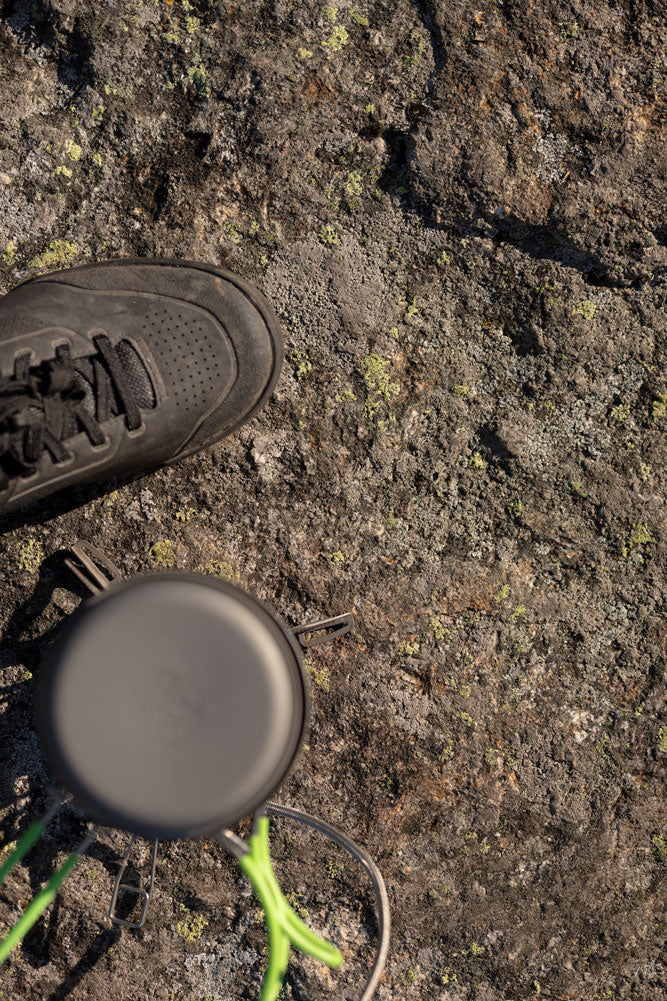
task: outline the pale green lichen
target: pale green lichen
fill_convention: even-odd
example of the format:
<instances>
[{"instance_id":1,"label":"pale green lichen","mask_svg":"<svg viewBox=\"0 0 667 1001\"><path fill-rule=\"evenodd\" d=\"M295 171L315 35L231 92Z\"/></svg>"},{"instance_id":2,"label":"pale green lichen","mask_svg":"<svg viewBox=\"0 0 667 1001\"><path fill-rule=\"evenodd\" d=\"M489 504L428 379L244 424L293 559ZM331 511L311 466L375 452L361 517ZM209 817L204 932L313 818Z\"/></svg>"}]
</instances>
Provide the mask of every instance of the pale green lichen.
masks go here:
<instances>
[{"instance_id":1,"label":"pale green lichen","mask_svg":"<svg viewBox=\"0 0 667 1001\"><path fill-rule=\"evenodd\" d=\"M73 173L71 169L64 165L58 165L52 172L52 176L55 177L63 176L68 179L72 179Z\"/></svg>"},{"instance_id":2,"label":"pale green lichen","mask_svg":"<svg viewBox=\"0 0 667 1001\"><path fill-rule=\"evenodd\" d=\"M339 549L329 554L329 557L328 557L332 564L339 566L341 566L346 563L346 558L342 550Z\"/></svg>"},{"instance_id":3,"label":"pale green lichen","mask_svg":"<svg viewBox=\"0 0 667 1001\"><path fill-rule=\"evenodd\" d=\"M323 245L331 247L340 243L340 239L334 228L330 225L322 225L318 233L318 238Z\"/></svg>"},{"instance_id":4,"label":"pale green lichen","mask_svg":"<svg viewBox=\"0 0 667 1001\"><path fill-rule=\"evenodd\" d=\"M630 409L628 404L622 403L610 409L610 419L613 423L622 424L630 417Z\"/></svg>"},{"instance_id":5,"label":"pale green lichen","mask_svg":"<svg viewBox=\"0 0 667 1001\"><path fill-rule=\"evenodd\" d=\"M15 243L9 240L5 247L2 254L2 258L5 265L10 267L15 265L16 261L16 255L17 247Z\"/></svg>"},{"instance_id":6,"label":"pale green lichen","mask_svg":"<svg viewBox=\"0 0 667 1001\"><path fill-rule=\"evenodd\" d=\"M585 321L590 322L595 316L597 309L597 304L591 300L580 300L572 310L573 315L581 315Z\"/></svg>"},{"instance_id":7,"label":"pale green lichen","mask_svg":"<svg viewBox=\"0 0 667 1001\"><path fill-rule=\"evenodd\" d=\"M169 538L155 542L150 550L153 560L160 566L166 568L173 568L176 564L176 556L172 542Z\"/></svg>"},{"instance_id":8,"label":"pale green lichen","mask_svg":"<svg viewBox=\"0 0 667 1001\"><path fill-rule=\"evenodd\" d=\"M399 652L408 656L414 656L421 650L421 644L419 640L411 637L399 644Z\"/></svg>"},{"instance_id":9,"label":"pale green lichen","mask_svg":"<svg viewBox=\"0 0 667 1001\"><path fill-rule=\"evenodd\" d=\"M465 397L469 393L470 387L464 384L459 384L450 388L450 392L453 396L458 398Z\"/></svg>"},{"instance_id":10,"label":"pale green lichen","mask_svg":"<svg viewBox=\"0 0 667 1001\"><path fill-rule=\"evenodd\" d=\"M509 597L511 593L511 587L507 584L503 584L494 595L494 601L497 603L501 603L505 601Z\"/></svg>"},{"instance_id":11,"label":"pale green lichen","mask_svg":"<svg viewBox=\"0 0 667 1001\"><path fill-rule=\"evenodd\" d=\"M622 548L622 553L623 557L630 557L638 547L647 545L655 542L647 527L646 523L635 523Z\"/></svg>"},{"instance_id":12,"label":"pale green lichen","mask_svg":"<svg viewBox=\"0 0 667 1001\"><path fill-rule=\"evenodd\" d=\"M651 407L652 422L655 424L661 419L667 416L667 393L658 393L652 402Z\"/></svg>"},{"instance_id":13,"label":"pale green lichen","mask_svg":"<svg viewBox=\"0 0 667 1001\"><path fill-rule=\"evenodd\" d=\"M179 910L184 913L183 919L177 923L176 930L177 935L189 943L197 942L201 937L205 928L208 926L209 922L200 914L195 914L191 912L182 904L177 904Z\"/></svg>"},{"instance_id":14,"label":"pale green lichen","mask_svg":"<svg viewBox=\"0 0 667 1001\"><path fill-rule=\"evenodd\" d=\"M91 155L91 160L97 167L101 167L103 162L102 154L100 152L96 152Z\"/></svg>"},{"instance_id":15,"label":"pale green lichen","mask_svg":"<svg viewBox=\"0 0 667 1001\"><path fill-rule=\"evenodd\" d=\"M344 188L344 193L349 205L353 205L356 198L361 195L363 191L362 176L361 171L357 170L349 172Z\"/></svg>"},{"instance_id":16,"label":"pale green lichen","mask_svg":"<svg viewBox=\"0 0 667 1001\"><path fill-rule=\"evenodd\" d=\"M667 861L667 841L662 833L654 836L651 839L654 853L656 860L660 862Z\"/></svg>"},{"instance_id":17,"label":"pale green lichen","mask_svg":"<svg viewBox=\"0 0 667 1001\"><path fill-rule=\"evenodd\" d=\"M337 22L338 10L336 7L329 5L325 5L322 9L322 15L329 23L333 23Z\"/></svg>"},{"instance_id":18,"label":"pale green lichen","mask_svg":"<svg viewBox=\"0 0 667 1001\"><path fill-rule=\"evenodd\" d=\"M477 470L481 470L485 468L487 464L481 455L477 450L469 457L468 462L468 467Z\"/></svg>"},{"instance_id":19,"label":"pale green lichen","mask_svg":"<svg viewBox=\"0 0 667 1001\"><path fill-rule=\"evenodd\" d=\"M211 77L209 72L200 59L187 69L187 75L189 80L194 86L199 95L203 97L209 97L211 93Z\"/></svg>"},{"instance_id":20,"label":"pale green lichen","mask_svg":"<svg viewBox=\"0 0 667 1001\"><path fill-rule=\"evenodd\" d=\"M349 35L346 29L342 25L338 25L333 30L331 34L322 44L323 46L328 48L332 52L340 52L348 43L349 39Z\"/></svg>"},{"instance_id":21,"label":"pale green lichen","mask_svg":"<svg viewBox=\"0 0 667 1001\"><path fill-rule=\"evenodd\" d=\"M44 558L44 550L40 541L34 538L29 538L19 543L18 550L18 567L25 572L32 574L36 574Z\"/></svg>"},{"instance_id":22,"label":"pale green lichen","mask_svg":"<svg viewBox=\"0 0 667 1001\"><path fill-rule=\"evenodd\" d=\"M71 160L77 162L81 159L83 151L81 146L72 140L68 144L66 151Z\"/></svg>"},{"instance_id":23,"label":"pale green lichen","mask_svg":"<svg viewBox=\"0 0 667 1001\"><path fill-rule=\"evenodd\" d=\"M313 52L308 49L303 47L299 47L297 51L297 55L299 59L304 61L313 58Z\"/></svg>"},{"instance_id":24,"label":"pale green lichen","mask_svg":"<svg viewBox=\"0 0 667 1001\"><path fill-rule=\"evenodd\" d=\"M429 620L431 631L436 642L442 641L450 632L442 623L440 619L437 615L432 615Z\"/></svg>"},{"instance_id":25,"label":"pale green lichen","mask_svg":"<svg viewBox=\"0 0 667 1001\"><path fill-rule=\"evenodd\" d=\"M312 363L308 351L296 348L291 351L290 358L295 376L299 382L308 376L312 370Z\"/></svg>"},{"instance_id":26,"label":"pale green lichen","mask_svg":"<svg viewBox=\"0 0 667 1001\"><path fill-rule=\"evenodd\" d=\"M344 870L344 866L342 863L331 860L327 860L327 874L330 879L334 880L340 877Z\"/></svg>"},{"instance_id":27,"label":"pale green lichen","mask_svg":"<svg viewBox=\"0 0 667 1001\"><path fill-rule=\"evenodd\" d=\"M661 726L658 731L657 740L657 749L662 753L667 754L667 726Z\"/></svg>"},{"instance_id":28,"label":"pale green lichen","mask_svg":"<svg viewBox=\"0 0 667 1001\"><path fill-rule=\"evenodd\" d=\"M60 267L64 268L71 264L79 252L77 245L70 241L58 239L52 241L46 249L40 254L27 263L27 268L46 269Z\"/></svg>"},{"instance_id":29,"label":"pale green lichen","mask_svg":"<svg viewBox=\"0 0 667 1001\"><path fill-rule=\"evenodd\" d=\"M238 570L234 568L232 564L223 560L212 559L205 564L196 567L194 572L216 576L229 582L235 584L240 584L240 574Z\"/></svg>"},{"instance_id":30,"label":"pale green lichen","mask_svg":"<svg viewBox=\"0 0 667 1001\"><path fill-rule=\"evenodd\" d=\"M223 222L222 227L223 231L227 233L231 241L235 244L240 244L243 238L236 225L233 221L230 220Z\"/></svg>"},{"instance_id":31,"label":"pale green lichen","mask_svg":"<svg viewBox=\"0 0 667 1001\"><path fill-rule=\"evenodd\" d=\"M190 521L195 514L195 509L189 507L187 508L179 508L175 513L175 518L178 522L182 523L186 523Z\"/></svg>"},{"instance_id":32,"label":"pale green lichen","mask_svg":"<svg viewBox=\"0 0 667 1001\"><path fill-rule=\"evenodd\" d=\"M403 64L407 67L418 67L422 61L426 45L425 38L419 30L415 28L411 33L408 39L408 52L403 58Z\"/></svg>"},{"instance_id":33,"label":"pale green lichen","mask_svg":"<svg viewBox=\"0 0 667 1001\"><path fill-rule=\"evenodd\" d=\"M365 404L365 413L368 418L373 419L381 407L392 400L400 391L400 385L390 379L389 372L390 362L375 353L371 353L362 360L361 366L367 393Z\"/></svg>"},{"instance_id":34,"label":"pale green lichen","mask_svg":"<svg viewBox=\"0 0 667 1001\"><path fill-rule=\"evenodd\" d=\"M356 10L356 8L352 7L348 9L348 14L352 22L357 25L361 27L369 27L369 19Z\"/></svg>"},{"instance_id":35,"label":"pale green lichen","mask_svg":"<svg viewBox=\"0 0 667 1001\"><path fill-rule=\"evenodd\" d=\"M304 663L304 668L306 672L312 679L315 685L327 693L330 689L330 673L328 669L325 665L315 666L309 658Z\"/></svg>"}]
</instances>

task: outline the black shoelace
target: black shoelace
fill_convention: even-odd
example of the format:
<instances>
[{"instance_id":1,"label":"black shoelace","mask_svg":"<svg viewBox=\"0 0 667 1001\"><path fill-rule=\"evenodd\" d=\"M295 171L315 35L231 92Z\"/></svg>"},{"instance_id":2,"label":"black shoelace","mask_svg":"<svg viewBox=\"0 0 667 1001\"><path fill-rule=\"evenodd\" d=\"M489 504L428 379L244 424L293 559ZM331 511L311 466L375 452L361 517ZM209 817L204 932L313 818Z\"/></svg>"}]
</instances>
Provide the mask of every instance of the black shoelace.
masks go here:
<instances>
[{"instance_id":1,"label":"black shoelace","mask_svg":"<svg viewBox=\"0 0 667 1001\"><path fill-rule=\"evenodd\" d=\"M0 379L0 490L6 489L11 476L31 474L45 449L56 463L65 463L70 456L63 442L83 430L93 446L102 446L106 440L101 425L117 414L124 413L127 430L135 430L141 426L142 418L126 373L108 336L100 335L92 339L98 353L73 361L68 345L57 346L55 358L30 368L31 352L22 352L15 357L13 377Z\"/></svg>"}]
</instances>

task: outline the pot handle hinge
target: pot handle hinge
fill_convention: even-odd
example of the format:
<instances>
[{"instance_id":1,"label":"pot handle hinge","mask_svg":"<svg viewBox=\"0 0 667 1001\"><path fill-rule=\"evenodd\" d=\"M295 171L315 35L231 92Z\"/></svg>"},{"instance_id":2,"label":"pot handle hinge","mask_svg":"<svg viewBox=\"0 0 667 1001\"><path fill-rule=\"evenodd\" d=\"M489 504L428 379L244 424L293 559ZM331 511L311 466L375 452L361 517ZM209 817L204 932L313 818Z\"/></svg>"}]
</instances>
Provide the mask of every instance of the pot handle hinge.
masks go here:
<instances>
[{"instance_id":1,"label":"pot handle hinge","mask_svg":"<svg viewBox=\"0 0 667 1001\"><path fill-rule=\"evenodd\" d=\"M354 618L351 612L296 627L293 632L302 647L307 648L328 642L349 632L354 624Z\"/></svg>"},{"instance_id":2,"label":"pot handle hinge","mask_svg":"<svg viewBox=\"0 0 667 1001\"><path fill-rule=\"evenodd\" d=\"M100 593L109 587L112 582L122 578L122 572L102 551L87 541L78 540L71 548L71 552L75 559L66 559L65 564L94 596Z\"/></svg>"}]
</instances>

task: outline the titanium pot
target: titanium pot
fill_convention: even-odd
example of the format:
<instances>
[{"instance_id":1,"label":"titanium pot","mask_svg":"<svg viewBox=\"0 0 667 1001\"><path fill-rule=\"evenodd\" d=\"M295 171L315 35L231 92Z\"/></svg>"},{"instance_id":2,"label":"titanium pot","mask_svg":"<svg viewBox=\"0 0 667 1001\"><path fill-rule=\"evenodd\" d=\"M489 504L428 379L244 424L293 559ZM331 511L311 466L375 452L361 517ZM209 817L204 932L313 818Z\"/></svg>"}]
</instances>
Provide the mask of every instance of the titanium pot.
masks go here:
<instances>
[{"instance_id":1,"label":"titanium pot","mask_svg":"<svg viewBox=\"0 0 667 1001\"><path fill-rule=\"evenodd\" d=\"M213 833L251 815L273 795L293 766L307 725L309 699L301 648L348 632L353 622L350 614L290 630L269 606L225 580L187 573L158 573L121 581L119 571L94 547L80 544L73 550L81 566L69 564L95 594L73 614L50 650L41 670L36 695L36 718L49 768L86 814L99 823L147 837L171 840ZM109 572L112 582L100 571L100 564Z\"/></svg>"}]
</instances>

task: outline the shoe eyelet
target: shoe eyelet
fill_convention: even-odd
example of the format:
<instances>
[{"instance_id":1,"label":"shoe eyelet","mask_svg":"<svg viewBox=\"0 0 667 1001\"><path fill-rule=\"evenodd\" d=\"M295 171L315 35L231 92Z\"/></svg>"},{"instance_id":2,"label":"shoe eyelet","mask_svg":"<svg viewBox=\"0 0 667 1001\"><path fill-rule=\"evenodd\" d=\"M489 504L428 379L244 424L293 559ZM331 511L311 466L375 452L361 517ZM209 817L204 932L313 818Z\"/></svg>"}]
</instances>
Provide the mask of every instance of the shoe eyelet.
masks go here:
<instances>
[{"instance_id":1,"label":"shoe eyelet","mask_svg":"<svg viewBox=\"0 0 667 1001\"><path fill-rule=\"evenodd\" d=\"M102 443L98 445L91 444L91 450L96 452L100 452L108 448L111 442L111 440L106 434Z\"/></svg>"},{"instance_id":2,"label":"shoe eyelet","mask_svg":"<svg viewBox=\"0 0 667 1001\"><path fill-rule=\"evenodd\" d=\"M145 433L146 427L145 422L142 422L140 426L133 430L126 429L127 436L131 438L136 438L140 437Z\"/></svg>"}]
</instances>

